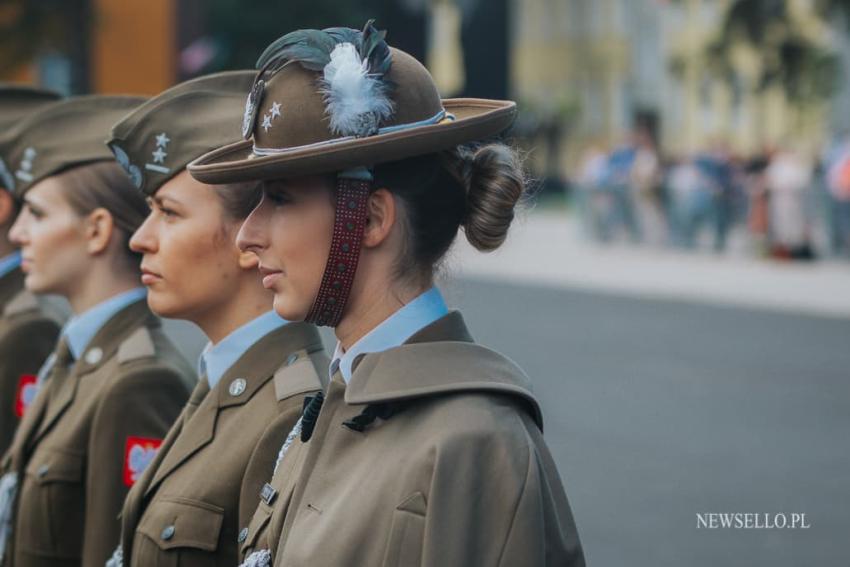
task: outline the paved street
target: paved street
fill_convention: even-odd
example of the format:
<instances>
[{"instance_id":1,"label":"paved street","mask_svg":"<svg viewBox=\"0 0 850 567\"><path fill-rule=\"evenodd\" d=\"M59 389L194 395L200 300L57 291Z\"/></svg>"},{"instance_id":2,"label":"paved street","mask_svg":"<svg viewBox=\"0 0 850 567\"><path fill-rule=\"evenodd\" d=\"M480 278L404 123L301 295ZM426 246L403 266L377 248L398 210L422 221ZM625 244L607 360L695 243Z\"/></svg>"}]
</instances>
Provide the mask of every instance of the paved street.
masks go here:
<instances>
[{"instance_id":1,"label":"paved street","mask_svg":"<svg viewBox=\"0 0 850 567\"><path fill-rule=\"evenodd\" d=\"M846 538L850 525L850 454L846 448L850 424L850 321L667 301L617 297L613 295L466 280L450 288L449 297L463 309L478 340L511 356L529 373L544 407L547 439L562 472L591 565L607 567L632 566L848 566L850 559ZM805 513L810 530L697 530L697 512Z\"/></svg>"}]
</instances>

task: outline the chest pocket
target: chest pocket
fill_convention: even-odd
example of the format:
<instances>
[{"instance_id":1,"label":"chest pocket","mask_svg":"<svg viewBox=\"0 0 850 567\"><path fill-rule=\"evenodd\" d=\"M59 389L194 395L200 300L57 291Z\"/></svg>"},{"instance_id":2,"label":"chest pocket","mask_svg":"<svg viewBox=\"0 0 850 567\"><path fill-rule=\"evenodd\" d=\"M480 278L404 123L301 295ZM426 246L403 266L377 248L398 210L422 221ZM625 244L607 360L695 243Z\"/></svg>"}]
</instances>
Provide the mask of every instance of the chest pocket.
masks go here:
<instances>
[{"instance_id":1,"label":"chest pocket","mask_svg":"<svg viewBox=\"0 0 850 567\"><path fill-rule=\"evenodd\" d=\"M25 470L25 477L21 490L18 509L16 544L22 553L30 552L57 558L78 558L81 554L84 520L85 491L84 482L84 455L62 450L44 448L38 451L29 462Z\"/></svg>"},{"instance_id":2,"label":"chest pocket","mask_svg":"<svg viewBox=\"0 0 850 567\"><path fill-rule=\"evenodd\" d=\"M209 553L218 549L224 517L224 509L205 502L175 497L154 500L146 510L138 527L132 552L134 565L205 565L210 563Z\"/></svg>"}]
</instances>

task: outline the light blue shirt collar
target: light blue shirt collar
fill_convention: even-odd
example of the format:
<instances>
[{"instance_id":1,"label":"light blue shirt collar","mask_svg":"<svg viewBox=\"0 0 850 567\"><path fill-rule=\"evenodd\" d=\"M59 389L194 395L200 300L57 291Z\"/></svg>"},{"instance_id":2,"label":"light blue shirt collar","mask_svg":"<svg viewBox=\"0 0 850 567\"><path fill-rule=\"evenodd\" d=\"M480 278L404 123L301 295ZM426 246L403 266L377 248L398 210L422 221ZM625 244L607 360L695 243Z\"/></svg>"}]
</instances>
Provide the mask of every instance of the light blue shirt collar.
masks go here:
<instances>
[{"instance_id":1,"label":"light blue shirt collar","mask_svg":"<svg viewBox=\"0 0 850 567\"><path fill-rule=\"evenodd\" d=\"M397 311L345 351L338 341L330 369L331 377L338 367L341 372L343 379L348 383L351 378L353 363L357 356L362 354L380 352L399 346L420 330L446 315L448 309L440 292L436 287L432 287L409 303Z\"/></svg>"},{"instance_id":2,"label":"light blue shirt collar","mask_svg":"<svg viewBox=\"0 0 850 567\"><path fill-rule=\"evenodd\" d=\"M208 343L198 361L199 375L206 373L210 388L214 388L230 367L251 347L268 334L288 323L273 311L269 311L235 330L215 345Z\"/></svg>"},{"instance_id":3,"label":"light blue shirt collar","mask_svg":"<svg viewBox=\"0 0 850 567\"><path fill-rule=\"evenodd\" d=\"M63 328L62 335L66 340L75 360L79 360L83 352L99 330L118 312L129 305L146 297L147 290L143 287L138 287L114 296L102 302L82 313L71 317Z\"/></svg>"},{"instance_id":4,"label":"light blue shirt collar","mask_svg":"<svg viewBox=\"0 0 850 567\"><path fill-rule=\"evenodd\" d=\"M6 275L21 265L21 255L19 251L17 251L4 257L0 261L0 278Z\"/></svg>"}]
</instances>

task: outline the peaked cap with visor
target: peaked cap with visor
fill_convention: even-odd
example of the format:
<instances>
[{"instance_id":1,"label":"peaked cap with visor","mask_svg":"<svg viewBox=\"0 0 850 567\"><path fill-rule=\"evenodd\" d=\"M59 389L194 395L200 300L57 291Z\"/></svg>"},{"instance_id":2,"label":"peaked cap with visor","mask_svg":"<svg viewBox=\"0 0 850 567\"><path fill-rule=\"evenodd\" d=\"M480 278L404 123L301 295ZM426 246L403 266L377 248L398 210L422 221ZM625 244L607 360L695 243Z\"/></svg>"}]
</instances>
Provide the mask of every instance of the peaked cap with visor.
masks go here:
<instances>
[{"instance_id":1,"label":"peaked cap with visor","mask_svg":"<svg viewBox=\"0 0 850 567\"><path fill-rule=\"evenodd\" d=\"M366 203L372 188L371 166L447 150L464 143L489 138L507 129L514 120L517 105L510 101L478 99L441 99L431 75L415 58L386 44L384 31L378 31L369 20L362 32L348 28L294 31L273 42L260 57L256 77L247 99L242 122L244 140L209 152L187 165L191 175L203 183L215 184L291 178L300 176L337 173L335 224L331 248L319 291L306 320L319 325L336 326L341 318L356 271L367 214Z\"/></svg>"}]
</instances>

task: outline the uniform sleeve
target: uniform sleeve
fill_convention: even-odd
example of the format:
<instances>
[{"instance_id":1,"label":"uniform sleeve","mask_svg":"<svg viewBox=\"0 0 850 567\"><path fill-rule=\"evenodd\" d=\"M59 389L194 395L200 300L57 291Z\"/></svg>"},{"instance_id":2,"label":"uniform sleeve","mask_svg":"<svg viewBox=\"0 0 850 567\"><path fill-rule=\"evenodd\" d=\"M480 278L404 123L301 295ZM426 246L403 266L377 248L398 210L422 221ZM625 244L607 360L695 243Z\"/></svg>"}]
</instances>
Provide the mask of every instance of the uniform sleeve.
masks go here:
<instances>
[{"instance_id":1,"label":"uniform sleeve","mask_svg":"<svg viewBox=\"0 0 850 567\"><path fill-rule=\"evenodd\" d=\"M574 522L558 474L550 460L545 446L538 446L520 418L514 417L516 427L493 430L480 429L457 433L435 450L433 479L428 502L422 497L418 511L415 498L410 498L395 509L389 554L398 549L400 561L410 544L398 540L395 532L414 531L418 512L422 513L421 565L431 567L450 565L474 565L482 567L509 567L519 565L581 567L585 564Z\"/></svg>"},{"instance_id":2,"label":"uniform sleeve","mask_svg":"<svg viewBox=\"0 0 850 567\"><path fill-rule=\"evenodd\" d=\"M102 399L94 417L90 434L87 471L85 526L82 567L102 567L120 541L120 521L118 517L128 490L150 461L188 398L188 394L177 372L170 368L148 362L129 364L121 369L127 374L117 379L110 390Z\"/></svg>"},{"instance_id":3,"label":"uniform sleeve","mask_svg":"<svg viewBox=\"0 0 850 567\"><path fill-rule=\"evenodd\" d=\"M17 324L9 320L9 328L0 338L0 453L4 453L9 446L22 416L25 406L21 403L29 400L26 389L31 389L34 395L35 389L35 378L45 360L55 348L59 327L54 321L46 318L32 318Z\"/></svg>"}]
</instances>

